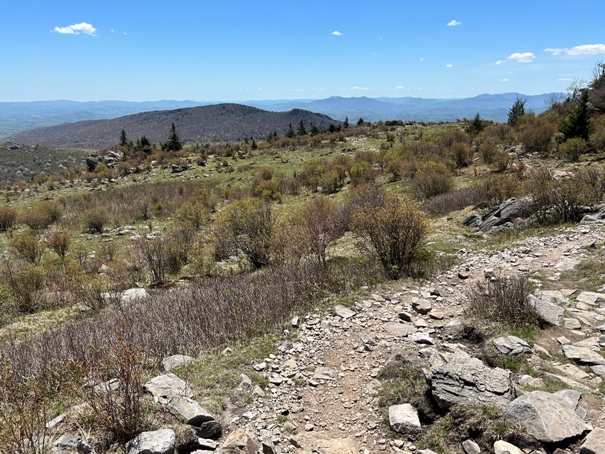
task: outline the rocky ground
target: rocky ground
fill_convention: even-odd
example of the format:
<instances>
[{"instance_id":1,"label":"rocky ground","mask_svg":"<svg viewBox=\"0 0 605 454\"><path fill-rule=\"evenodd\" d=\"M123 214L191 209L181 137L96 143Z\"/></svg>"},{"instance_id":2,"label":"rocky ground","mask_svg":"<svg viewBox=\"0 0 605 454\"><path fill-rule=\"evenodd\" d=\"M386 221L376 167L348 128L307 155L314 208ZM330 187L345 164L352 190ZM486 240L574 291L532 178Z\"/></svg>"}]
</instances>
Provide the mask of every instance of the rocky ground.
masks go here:
<instances>
[{"instance_id":1,"label":"rocky ground","mask_svg":"<svg viewBox=\"0 0 605 454\"><path fill-rule=\"evenodd\" d=\"M560 273L574 268L586 254L586 248L601 248L605 240L605 229L598 225L581 225L560 230L555 236L525 239L502 251L461 252L458 266L428 282L399 282L372 292L349 308L337 306L329 311L304 314L294 318L275 355L259 359L252 365L270 383L264 389L254 385L243 370L240 388L253 397L248 406L230 409L221 421L223 435L217 442L208 439L218 437L218 424L195 400L187 385L168 373L168 383L153 391L153 383L145 386L159 404L167 406L192 426L200 427L196 436L202 436L188 448L176 445L177 452L341 454L400 453L432 453L417 446L418 435L429 429L413 405L379 406L381 369L394 360L413 364L424 372L436 412L446 412L455 403L496 405L534 439L520 449L503 441L488 446L470 438L454 445L449 452L605 453L605 408L600 388L605 372L605 361L600 350L605 343L605 295L560 287ZM480 351L461 335L467 290L488 278L526 273L540 288L532 299L541 318L555 326L543 331L532 346L511 335L485 341L503 355L525 354L534 374L522 375L487 365L480 360ZM166 430L146 435L155 441L135 440L129 447L128 453L167 453L174 449L174 432ZM564 389L556 393L541 392L554 380ZM163 442L153 439L153 434L163 437ZM176 364L187 358L175 357Z\"/></svg>"}]
</instances>

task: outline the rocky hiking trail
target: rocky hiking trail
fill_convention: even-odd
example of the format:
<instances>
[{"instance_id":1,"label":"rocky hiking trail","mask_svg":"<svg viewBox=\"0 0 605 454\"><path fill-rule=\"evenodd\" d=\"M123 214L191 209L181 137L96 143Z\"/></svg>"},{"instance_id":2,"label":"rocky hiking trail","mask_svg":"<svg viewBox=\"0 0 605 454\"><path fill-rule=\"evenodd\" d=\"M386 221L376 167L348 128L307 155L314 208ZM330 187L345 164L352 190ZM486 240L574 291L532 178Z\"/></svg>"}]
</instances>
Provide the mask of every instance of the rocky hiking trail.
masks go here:
<instances>
[{"instance_id":1,"label":"rocky hiking trail","mask_svg":"<svg viewBox=\"0 0 605 454\"><path fill-rule=\"evenodd\" d=\"M446 273L422 284L406 282L388 290L377 291L358 301L350 308L335 306L331 312L309 314L294 319L292 330L297 331L296 340L281 342L279 355L260 361L254 366L269 377L270 385L266 391L256 390L255 402L239 415L231 418L229 427L245 429L249 436L272 446L273 452L340 454L388 452L393 453L431 452L421 450L404 434L392 432L385 421L385 408L378 408L379 371L396 356L415 363L436 375L437 368L431 365L431 358L443 354L462 359L462 374L466 370L484 379L490 378L484 365L473 365L467 347L449 341L459 328L467 287L477 281L493 275L540 272L548 281L556 283L561 271L572 269L585 256L583 248L600 246L605 240L605 234L601 228L578 226L553 237L526 239L503 251L474 253L461 251L461 263ZM599 337L605 321L605 310L578 301L576 309L567 297L572 295L571 291L547 292L548 297L564 303L573 316L556 321L562 329L556 332L572 339ZM581 389L586 393L598 388L603 371L588 373L576 365L569 364L561 368L560 379L568 383L570 388ZM605 409L601 397L595 406L593 401L583 421L595 428L605 427ZM460 392L460 401L481 402L490 389L475 394ZM532 348L542 350L561 348L560 343L550 341ZM444 389L432 388L444 395L443 399L457 400L445 382ZM424 428L406 422L407 431L414 436ZM499 398L512 401L513 385L507 392L494 394ZM538 371L545 361L533 355L529 359ZM532 377L509 377L506 373L504 382L527 381ZM288 418L282 425L275 422L279 414ZM459 452L480 452L464 450L461 445ZM245 375L241 386L246 387ZM492 402L488 396L484 402Z\"/></svg>"},{"instance_id":2,"label":"rocky hiking trail","mask_svg":"<svg viewBox=\"0 0 605 454\"><path fill-rule=\"evenodd\" d=\"M600 249L605 242L605 229L599 224L560 228L555 236L526 238L501 251L459 251L459 262L454 268L426 282L398 281L371 290L349 307L339 306L294 317L273 355L255 360L249 369L242 371L238 392L250 395L249 403L229 406L218 422L199 404L187 383L177 377L181 363L195 359L176 355L164 360L165 375L157 376L144 386L157 402L195 430L185 446L170 428L144 433L127 445L128 454L185 452L204 453L322 454L433 453L417 446L418 436L428 430L414 406L406 402L387 408L379 406L382 369L394 360L416 365L426 377L435 411L445 411L457 403L496 405L535 439L523 450L501 440L490 446L479 446L479 440L463 440L450 452L473 453L605 453L605 407L599 385L605 377L605 360L599 350L605 343L605 294L560 287L560 273L575 268L586 255L586 248ZM534 280L538 288L532 300L540 317L555 328L543 330L533 346L511 335L488 340L503 355L525 354L535 373L529 376L486 365L470 341L463 343L463 313L469 288L496 276L506 276L524 273ZM55 452L91 452L82 438L68 439ZM263 374L268 386L254 385L247 370ZM557 393L541 391L548 380L561 384Z\"/></svg>"}]
</instances>

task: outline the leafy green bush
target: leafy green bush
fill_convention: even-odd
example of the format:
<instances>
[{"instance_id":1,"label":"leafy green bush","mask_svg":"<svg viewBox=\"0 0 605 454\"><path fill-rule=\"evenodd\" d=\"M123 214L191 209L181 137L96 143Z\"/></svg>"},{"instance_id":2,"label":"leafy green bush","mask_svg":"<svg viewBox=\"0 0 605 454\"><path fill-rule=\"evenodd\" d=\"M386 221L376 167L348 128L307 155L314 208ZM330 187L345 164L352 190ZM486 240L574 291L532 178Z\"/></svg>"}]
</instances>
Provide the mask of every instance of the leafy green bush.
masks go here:
<instances>
[{"instance_id":1,"label":"leafy green bush","mask_svg":"<svg viewBox=\"0 0 605 454\"><path fill-rule=\"evenodd\" d=\"M559 152L561 156L568 160L573 162L577 162L582 155L587 153L589 149L588 142L584 139L580 137L575 137L567 140L559 146Z\"/></svg>"},{"instance_id":2,"label":"leafy green bush","mask_svg":"<svg viewBox=\"0 0 605 454\"><path fill-rule=\"evenodd\" d=\"M94 233L103 233L106 225L110 222L110 214L105 208L101 207L94 207L89 209L82 213L82 217L85 227L89 232Z\"/></svg>"},{"instance_id":3,"label":"leafy green bush","mask_svg":"<svg viewBox=\"0 0 605 454\"><path fill-rule=\"evenodd\" d=\"M24 259L33 264L39 264L44 251L44 246L40 240L40 235L34 229L28 229L17 233L12 237L11 244L12 248L19 258Z\"/></svg>"}]
</instances>

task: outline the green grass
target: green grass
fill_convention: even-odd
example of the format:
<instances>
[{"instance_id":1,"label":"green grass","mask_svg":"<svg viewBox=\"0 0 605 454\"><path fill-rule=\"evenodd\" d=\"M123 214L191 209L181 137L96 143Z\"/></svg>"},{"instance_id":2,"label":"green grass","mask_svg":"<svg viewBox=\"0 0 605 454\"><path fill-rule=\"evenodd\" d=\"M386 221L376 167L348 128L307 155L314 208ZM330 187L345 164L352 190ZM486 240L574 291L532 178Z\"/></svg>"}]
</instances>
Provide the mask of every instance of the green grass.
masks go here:
<instances>
[{"instance_id":1,"label":"green grass","mask_svg":"<svg viewBox=\"0 0 605 454\"><path fill-rule=\"evenodd\" d=\"M268 385L268 380L261 374L255 371L252 366L255 362L276 353L275 339L271 334L250 339L229 347L232 352L224 354L222 349L205 354L195 362L182 367L175 371L178 375L189 383L198 399L205 402L209 407L209 411L214 411L220 414L226 408L229 397L242 381L240 374L244 373L249 376L252 381L253 385L259 385L262 389Z\"/></svg>"}]
</instances>

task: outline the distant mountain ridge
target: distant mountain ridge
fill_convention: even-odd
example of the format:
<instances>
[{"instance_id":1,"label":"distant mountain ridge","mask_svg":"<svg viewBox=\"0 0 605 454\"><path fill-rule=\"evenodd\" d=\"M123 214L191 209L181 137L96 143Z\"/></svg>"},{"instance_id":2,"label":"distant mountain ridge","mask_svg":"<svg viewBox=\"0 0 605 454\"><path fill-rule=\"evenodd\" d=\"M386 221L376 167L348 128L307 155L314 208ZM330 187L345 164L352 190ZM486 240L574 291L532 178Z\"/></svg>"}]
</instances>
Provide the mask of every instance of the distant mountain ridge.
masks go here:
<instances>
[{"instance_id":1,"label":"distant mountain ridge","mask_svg":"<svg viewBox=\"0 0 605 454\"><path fill-rule=\"evenodd\" d=\"M526 100L526 110L540 113L546 109L546 102L554 94L526 95L515 93L484 94L469 98L449 99L406 97L399 98L339 97L331 97L324 99L242 101L238 103L265 110L277 112L284 112L294 109L301 109L326 115L341 121L348 117L351 122L360 118L368 121L389 120L436 121L454 121L460 118L473 118L478 112L483 119L503 122L507 120L508 111L517 97ZM13 102L0 102L0 140L20 131L86 120L110 119L143 112L170 110L219 104L205 101L179 101L165 100L144 102L112 101L83 102L65 101Z\"/></svg>"},{"instance_id":2,"label":"distant mountain ridge","mask_svg":"<svg viewBox=\"0 0 605 454\"><path fill-rule=\"evenodd\" d=\"M106 120L92 120L76 122L19 132L7 137L7 141L23 144L63 147L92 148L112 147L118 143L121 130L124 129L129 140L135 141L143 135L156 144L167 140L171 123L175 124L177 131L182 142L238 141L250 138L264 138L270 133L276 130L281 137L287 132L290 123L295 130L302 121L308 131L314 124L320 129L328 129L330 124L337 125L341 123L325 115L294 108L286 112L271 112L254 107L237 104L217 104L180 109L144 112Z\"/></svg>"}]
</instances>

